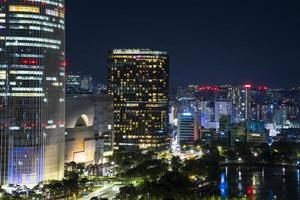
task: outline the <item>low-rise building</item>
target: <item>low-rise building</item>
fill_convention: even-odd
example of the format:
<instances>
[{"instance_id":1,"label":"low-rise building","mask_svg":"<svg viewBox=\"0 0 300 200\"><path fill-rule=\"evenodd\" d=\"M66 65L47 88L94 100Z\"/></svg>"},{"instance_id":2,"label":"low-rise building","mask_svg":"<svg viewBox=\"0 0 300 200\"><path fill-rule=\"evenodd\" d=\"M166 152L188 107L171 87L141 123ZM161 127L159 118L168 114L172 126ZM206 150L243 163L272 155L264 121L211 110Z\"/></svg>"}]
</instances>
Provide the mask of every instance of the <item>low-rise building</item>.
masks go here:
<instances>
[{"instance_id":1,"label":"low-rise building","mask_svg":"<svg viewBox=\"0 0 300 200\"><path fill-rule=\"evenodd\" d=\"M66 162L75 162L91 164L96 163L102 163L106 161L106 157L112 154L114 141L113 128L113 101L112 96L108 95L71 95L66 97L66 115L65 158Z\"/></svg>"}]
</instances>

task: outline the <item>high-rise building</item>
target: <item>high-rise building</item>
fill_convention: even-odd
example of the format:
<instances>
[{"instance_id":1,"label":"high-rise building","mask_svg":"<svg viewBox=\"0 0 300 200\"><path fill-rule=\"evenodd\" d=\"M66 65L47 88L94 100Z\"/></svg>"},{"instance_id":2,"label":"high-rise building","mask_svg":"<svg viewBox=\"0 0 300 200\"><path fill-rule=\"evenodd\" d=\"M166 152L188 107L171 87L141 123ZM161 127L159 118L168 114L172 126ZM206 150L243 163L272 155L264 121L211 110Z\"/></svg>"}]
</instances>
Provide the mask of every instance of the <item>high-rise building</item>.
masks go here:
<instances>
[{"instance_id":1,"label":"high-rise building","mask_svg":"<svg viewBox=\"0 0 300 200\"><path fill-rule=\"evenodd\" d=\"M94 87L93 86L93 80L92 76L88 75L85 75L80 72L76 72L76 73L73 72L69 72L66 77L66 84L67 94L92 94L93 92Z\"/></svg>"},{"instance_id":2,"label":"high-rise building","mask_svg":"<svg viewBox=\"0 0 300 200\"><path fill-rule=\"evenodd\" d=\"M246 131L244 126L243 123L235 123L237 124L232 124L230 128L230 144L233 144L237 142L245 142L246 140Z\"/></svg>"},{"instance_id":3,"label":"high-rise building","mask_svg":"<svg viewBox=\"0 0 300 200\"><path fill-rule=\"evenodd\" d=\"M196 141L200 139L199 130L199 126L197 114L194 114L186 112L184 113L182 113L178 114L178 118L177 135L177 140L179 144L187 144L192 145L194 141Z\"/></svg>"},{"instance_id":4,"label":"high-rise building","mask_svg":"<svg viewBox=\"0 0 300 200\"><path fill-rule=\"evenodd\" d=\"M228 86L228 95L227 99L232 102L233 107L232 112L232 121L236 123L240 122L242 120L240 118L241 114L241 88L238 86L230 86L232 85Z\"/></svg>"},{"instance_id":5,"label":"high-rise building","mask_svg":"<svg viewBox=\"0 0 300 200\"><path fill-rule=\"evenodd\" d=\"M225 142L229 142L229 133L231 121L231 116L229 115L221 115L219 119L219 125L220 123L219 130L219 140Z\"/></svg>"},{"instance_id":6,"label":"high-rise building","mask_svg":"<svg viewBox=\"0 0 300 200\"><path fill-rule=\"evenodd\" d=\"M246 85L238 86L230 86L228 89L228 99L231 101L233 106L232 117L233 122L238 122L245 121L251 118L251 93L252 85L250 84L244 84Z\"/></svg>"},{"instance_id":7,"label":"high-rise building","mask_svg":"<svg viewBox=\"0 0 300 200\"><path fill-rule=\"evenodd\" d=\"M93 82L92 84L93 79L92 76L88 75L83 75L82 78L81 83L81 87L84 92L89 93L93 93Z\"/></svg>"},{"instance_id":8,"label":"high-rise building","mask_svg":"<svg viewBox=\"0 0 300 200\"><path fill-rule=\"evenodd\" d=\"M71 72L67 74L66 79L66 93L69 94L80 94L81 92L81 74L77 73L73 73Z\"/></svg>"},{"instance_id":9,"label":"high-rise building","mask_svg":"<svg viewBox=\"0 0 300 200\"><path fill-rule=\"evenodd\" d=\"M214 128L218 128L217 125L217 124L214 119L215 119L214 112L214 103L210 101L201 101L198 106L201 114L200 113L201 127L202 127L206 129Z\"/></svg>"},{"instance_id":10,"label":"high-rise building","mask_svg":"<svg viewBox=\"0 0 300 200\"><path fill-rule=\"evenodd\" d=\"M241 107L240 114L240 119L243 121L249 120L251 115L251 95L250 93L252 86L251 84L245 84L241 89L241 104L240 109Z\"/></svg>"},{"instance_id":11,"label":"high-rise building","mask_svg":"<svg viewBox=\"0 0 300 200\"><path fill-rule=\"evenodd\" d=\"M232 109L232 104L231 102L226 100L227 101L223 100L219 100L214 102L214 120L215 122L219 122L220 121L220 117L223 115L228 115L232 116L233 108Z\"/></svg>"},{"instance_id":12,"label":"high-rise building","mask_svg":"<svg viewBox=\"0 0 300 200\"><path fill-rule=\"evenodd\" d=\"M16 0L12 1L0 1L0 185L11 184L34 185L43 180L56 179L63 179L64 171L64 135L65 130L64 126L65 68L64 14L64 0Z\"/></svg>"},{"instance_id":13,"label":"high-rise building","mask_svg":"<svg viewBox=\"0 0 300 200\"><path fill-rule=\"evenodd\" d=\"M95 92L95 94L107 94L107 85L99 83L96 85Z\"/></svg>"},{"instance_id":14,"label":"high-rise building","mask_svg":"<svg viewBox=\"0 0 300 200\"><path fill-rule=\"evenodd\" d=\"M169 77L168 54L165 52L146 49L120 49L109 52L108 59L108 93L114 96L114 115L115 147L121 149L131 149L135 147L142 148L163 148L169 145L168 128L168 99Z\"/></svg>"}]
</instances>

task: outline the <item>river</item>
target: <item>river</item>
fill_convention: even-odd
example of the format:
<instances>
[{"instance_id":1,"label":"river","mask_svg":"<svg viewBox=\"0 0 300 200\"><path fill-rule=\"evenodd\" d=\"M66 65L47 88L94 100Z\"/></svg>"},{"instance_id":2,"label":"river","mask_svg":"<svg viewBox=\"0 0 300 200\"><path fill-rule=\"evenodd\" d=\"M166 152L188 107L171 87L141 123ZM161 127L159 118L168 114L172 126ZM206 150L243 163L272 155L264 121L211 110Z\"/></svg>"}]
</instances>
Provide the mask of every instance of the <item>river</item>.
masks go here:
<instances>
[{"instance_id":1,"label":"river","mask_svg":"<svg viewBox=\"0 0 300 200\"><path fill-rule=\"evenodd\" d=\"M246 195L252 200L300 200L300 170L292 168L283 168L261 167L230 166L228 166L223 168L221 174L220 172L219 189L220 194L224 199L227 197L241 197Z\"/></svg>"}]
</instances>

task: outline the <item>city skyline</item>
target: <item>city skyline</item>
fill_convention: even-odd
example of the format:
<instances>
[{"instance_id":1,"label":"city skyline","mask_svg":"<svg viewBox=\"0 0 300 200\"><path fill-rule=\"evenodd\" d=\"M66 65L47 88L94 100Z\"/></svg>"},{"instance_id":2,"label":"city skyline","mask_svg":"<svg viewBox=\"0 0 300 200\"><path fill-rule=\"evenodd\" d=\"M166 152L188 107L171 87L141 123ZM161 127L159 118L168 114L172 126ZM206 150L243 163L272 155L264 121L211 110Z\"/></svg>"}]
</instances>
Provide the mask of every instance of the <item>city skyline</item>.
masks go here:
<instances>
[{"instance_id":1,"label":"city skyline","mask_svg":"<svg viewBox=\"0 0 300 200\"><path fill-rule=\"evenodd\" d=\"M149 48L168 51L170 58L171 87L186 85L190 83L198 84L242 84L248 82L266 85L273 88L299 87L300 82L297 76L299 72L298 67L300 63L297 51L299 44L298 36L300 31L298 24L299 13L297 12L298 2L261 1L241 2L228 1L215 3L191 1L187 3L180 1L175 1L171 3L154 1L146 6L135 1L126 2L94 2L93 6L74 0L67 8L67 41L69 70L91 72L96 80L105 84L106 64L106 55L109 50L117 48ZM97 17L93 16L96 11Z\"/></svg>"},{"instance_id":2,"label":"city skyline","mask_svg":"<svg viewBox=\"0 0 300 200\"><path fill-rule=\"evenodd\" d=\"M300 26L299 3L274 1L196 1L135 1L93 1L37 0L0 0L0 199L29 199L150 200L269 199L300 199L300 78L299 41Z\"/></svg>"}]
</instances>

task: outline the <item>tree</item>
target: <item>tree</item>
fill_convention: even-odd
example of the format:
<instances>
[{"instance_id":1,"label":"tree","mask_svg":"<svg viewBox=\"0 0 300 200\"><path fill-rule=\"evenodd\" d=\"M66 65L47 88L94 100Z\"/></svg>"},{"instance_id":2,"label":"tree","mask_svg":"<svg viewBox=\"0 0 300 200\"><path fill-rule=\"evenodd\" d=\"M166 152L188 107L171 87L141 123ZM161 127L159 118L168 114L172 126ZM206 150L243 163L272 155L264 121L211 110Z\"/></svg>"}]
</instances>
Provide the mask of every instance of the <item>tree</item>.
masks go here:
<instances>
[{"instance_id":1,"label":"tree","mask_svg":"<svg viewBox=\"0 0 300 200\"><path fill-rule=\"evenodd\" d=\"M172 157L171 161L171 165L172 171L177 172L179 171L182 166L181 159L177 156L173 156L175 157Z\"/></svg>"},{"instance_id":2,"label":"tree","mask_svg":"<svg viewBox=\"0 0 300 200\"><path fill-rule=\"evenodd\" d=\"M137 189L138 193L141 198L146 200L149 199L176 199L189 200L196 199L194 194L197 189L196 185L191 182L188 177L178 172L167 172L166 174L161 177L158 181L147 181Z\"/></svg>"},{"instance_id":3,"label":"tree","mask_svg":"<svg viewBox=\"0 0 300 200\"><path fill-rule=\"evenodd\" d=\"M126 200L137 199L138 195L137 189L132 185L130 185L120 188L120 191L115 198L117 200Z\"/></svg>"},{"instance_id":4,"label":"tree","mask_svg":"<svg viewBox=\"0 0 300 200\"><path fill-rule=\"evenodd\" d=\"M168 165L165 161L161 160L156 160L152 159L154 160L147 160L130 169L125 172L124 173L123 175L128 178L143 178L148 179L155 180L165 173L168 169Z\"/></svg>"}]
</instances>

